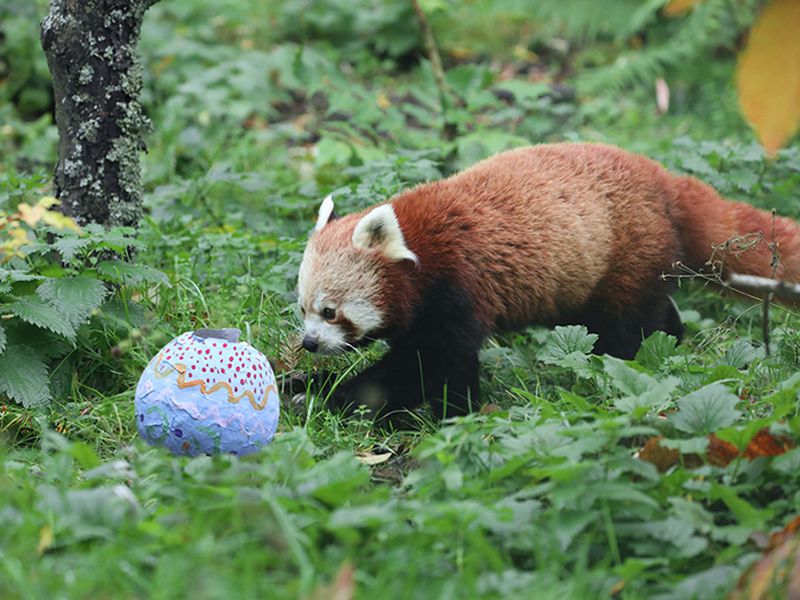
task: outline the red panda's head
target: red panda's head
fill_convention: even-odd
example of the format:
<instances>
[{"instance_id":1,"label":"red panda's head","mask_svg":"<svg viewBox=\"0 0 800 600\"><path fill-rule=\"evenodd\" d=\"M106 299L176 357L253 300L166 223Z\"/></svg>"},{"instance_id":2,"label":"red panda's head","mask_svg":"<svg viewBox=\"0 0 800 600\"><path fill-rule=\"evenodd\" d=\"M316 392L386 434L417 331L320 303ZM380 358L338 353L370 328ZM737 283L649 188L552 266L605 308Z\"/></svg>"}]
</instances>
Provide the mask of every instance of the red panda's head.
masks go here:
<instances>
[{"instance_id":1,"label":"red panda's head","mask_svg":"<svg viewBox=\"0 0 800 600\"><path fill-rule=\"evenodd\" d=\"M407 247L396 216L391 204L382 204L364 213L352 215L339 219L333 218L333 201L329 195L320 207L316 225L304 253L298 276L298 300L305 326L303 345L307 350L334 353L346 350L378 336L381 332L392 329L398 316L392 305L392 298L398 291L397 282L392 280L396 273L395 267L404 261L417 261L416 255Z\"/></svg>"}]
</instances>

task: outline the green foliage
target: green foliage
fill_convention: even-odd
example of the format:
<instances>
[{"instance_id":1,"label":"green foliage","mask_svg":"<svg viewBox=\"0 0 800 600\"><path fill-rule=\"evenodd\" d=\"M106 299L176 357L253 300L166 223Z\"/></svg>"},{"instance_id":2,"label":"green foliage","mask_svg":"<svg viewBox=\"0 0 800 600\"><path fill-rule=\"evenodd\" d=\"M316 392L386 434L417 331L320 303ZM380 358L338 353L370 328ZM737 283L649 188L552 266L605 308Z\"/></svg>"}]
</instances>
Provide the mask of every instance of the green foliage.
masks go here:
<instances>
[{"instance_id":1,"label":"green foliage","mask_svg":"<svg viewBox=\"0 0 800 600\"><path fill-rule=\"evenodd\" d=\"M5 346L4 350L0 357L0 391L12 399L27 407L44 407L51 399L51 392L49 388L47 366L38 352L29 346L12 344Z\"/></svg>"},{"instance_id":2,"label":"green foliage","mask_svg":"<svg viewBox=\"0 0 800 600\"><path fill-rule=\"evenodd\" d=\"M98 313L109 294L108 283L168 283L164 274L149 266L107 258L111 252L126 256L130 250L144 246L132 236L134 231L128 228L104 229L98 226L89 226L81 233L51 227L38 223L33 229L25 230L23 244L13 246L14 250L0 266L0 315L3 319L0 337L0 392L26 407L46 407L54 396L64 399L66 391L50 379L62 364L74 365L77 357L97 342L86 331L90 315ZM27 195L35 193L36 179L30 179ZM54 222L60 222L64 217L57 216ZM0 228L0 235L8 234Z\"/></svg>"},{"instance_id":3,"label":"green foliage","mask_svg":"<svg viewBox=\"0 0 800 600\"><path fill-rule=\"evenodd\" d=\"M518 5L527 9L537 19L561 27L566 35L573 38L586 38L593 39L600 36L608 36L621 39L634 35L655 19L656 13L664 4L664 0L616 0L600 3L589 0L549 0L534 2L523 0L516 0Z\"/></svg>"},{"instance_id":4,"label":"green foliage","mask_svg":"<svg viewBox=\"0 0 800 600\"><path fill-rule=\"evenodd\" d=\"M0 104L10 102L14 104L21 114L28 116L39 116L52 109L52 93L46 59L36 43L30 43L38 38L38 26L37 15L45 5L44 0L35 0L24 3L19 2L4 3L0 8Z\"/></svg>"},{"instance_id":5,"label":"green foliage","mask_svg":"<svg viewBox=\"0 0 800 600\"><path fill-rule=\"evenodd\" d=\"M731 3L726 0L707 0L698 4L689 14L673 23L666 23L649 33L658 41L652 42L643 49L622 54L609 66L589 71L577 81L582 89L589 93L595 93L610 86L621 87L635 82L650 83L658 76L662 76L667 69L682 70L715 47L732 48L739 35L754 23L759 9L763 4L763 0L749 0L742 2ZM649 2L638 13L643 15L648 7L652 10L659 8L659 2ZM618 5L623 3L616 1L602 4L604 9L608 11L608 5ZM627 23L636 23L634 18Z\"/></svg>"},{"instance_id":6,"label":"green foliage","mask_svg":"<svg viewBox=\"0 0 800 600\"><path fill-rule=\"evenodd\" d=\"M678 413L672 418L672 422L676 428L684 432L695 435L707 435L731 425L742 415L735 407L740 399L720 383L713 383L690 394L678 402Z\"/></svg>"},{"instance_id":7,"label":"green foliage","mask_svg":"<svg viewBox=\"0 0 800 600\"><path fill-rule=\"evenodd\" d=\"M329 585L343 564L353 565L356 597L723 598L760 550L750 541L786 524L800 502L797 452L716 466L706 459L709 432L742 450L761 430L799 440L800 330L797 313L774 306L767 322L773 353L765 355L760 310L681 278L676 299L687 328L683 342L656 332L630 362L590 354L597 338L579 326L496 335L482 351L481 387L487 413L434 425L423 411L416 431L385 431L360 418L342 420L309 393L299 405L284 388L280 431L272 445L255 457L176 458L136 441L132 393L144 365L169 339L190 328L235 326L289 376L360 369L384 351L381 345L355 354L321 359L293 352L298 322L294 290L297 268L321 198L333 192L339 214L359 210L418 183L438 179L499 150L531 142L579 139L612 142L654 157L676 171L696 175L729 196L797 217L800 161L796 143L768 161L743 128L728 86L732 52L717 46L748 26L747 6L706 0L707 10L669 21L660 15L657 2L424 2L445 61L452 139L444 137L440 96L408 3L227 0L172 0L153 5L143 30L147 110L154 124L144 168L147 215L138 231L86 227L80 234L37 227L26 240L23 254L0 268L0 597L331 597ZM46 194L56 144L49 115L32 120L0 93L0 207L7 212ZM39 62L32 3L14 0L14 45ZM653 107L650 78L671 64L673 104L663 116ZM652 436L685 456L662 472L640 456ZM603 79L588 98L574 99L573 86ZM634 76L648 85L620 95L616 89ZM32 81L29 69L14 61L15 81ZM629 57L632 36L643 44Z\"/></svg>"},{"instance_id":8,"label":"green foliage","mask_svg":"<svg viewBox=\"0 0 800 600\"><path fill-rule=\"evenodd\" d=\"M422 44L418 26L410 2L387 3L374 0L284 0L278 17L279 26L287 37L322 39L336 45L346 53L366 49L371 49L393 58L398 58L412 51L419 51Z\"/></svg>"}]
</instances>

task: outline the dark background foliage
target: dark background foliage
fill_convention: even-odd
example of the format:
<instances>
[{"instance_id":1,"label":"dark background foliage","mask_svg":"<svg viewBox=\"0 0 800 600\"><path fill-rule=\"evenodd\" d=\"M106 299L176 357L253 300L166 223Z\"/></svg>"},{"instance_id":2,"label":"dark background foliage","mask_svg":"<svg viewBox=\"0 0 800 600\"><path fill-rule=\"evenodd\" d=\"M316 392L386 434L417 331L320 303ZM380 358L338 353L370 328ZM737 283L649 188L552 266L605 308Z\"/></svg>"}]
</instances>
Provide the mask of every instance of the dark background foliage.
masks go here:
<instances>
[{"instance_id":1,"label":"dark background foliage","mask_svg":"<svg viewBox=\"0 0 800 600\"><path fill-rule=\"evenodd\" d=\"M600 140L646 154L677 171L697 175L726 195L799 218L800 154L796 141L768 161L739 112L733 80L736 58L763 3L707 0L685 16L667 18L661 1L422 1L443 58L447 86L445 107L410 3L381 0L203 0L168 0L155 5L146 16L140 47L145 67L144 107L154 126L142 164L146 214L138 230L87 228L80 234L39 221L19 255L0 264L0 370L0 542L0 596L9 597L93 596L327 597L354 584L356 597L543 597L706 598L724 596L759 553L758 536L787 524L798 504L798 451L721 465L708 460L709 433L743 449L758 430L797 441L800 350L797 313L774 306L767 322L773 353L765 355L760 307L683 279L677 299L688 333L684 344L657 334L631 363L588 355L593 340L581 328L534 329L490 339L482 353L482 387L491 405L484 413L440 426L421 414L419 431L385 431L328 413L312 395L301 409L285 400L278 439L255 458L174 458L135 439L132 390L147 360L174 335L199 327L233 326L289 373L365 364L381 352L381 347L318 364L291 349L299 321L293 303L297 265L320 199L333 191L343 212L364 207L409 186L444 176L506 147L560 140ZM38 44L38 23L48 7L44 1L15 0L0 5L0 215L14 215L49 195L57 142L47 65ZM663 472L638 456L643 444L658 434L684 457ZM662 76L672 93L668 111L658 111L653 85ZM109 251L131 252L128 263L109 258ZM63 319L65 293L74 311Z\"/></svg>"}]
</instances>

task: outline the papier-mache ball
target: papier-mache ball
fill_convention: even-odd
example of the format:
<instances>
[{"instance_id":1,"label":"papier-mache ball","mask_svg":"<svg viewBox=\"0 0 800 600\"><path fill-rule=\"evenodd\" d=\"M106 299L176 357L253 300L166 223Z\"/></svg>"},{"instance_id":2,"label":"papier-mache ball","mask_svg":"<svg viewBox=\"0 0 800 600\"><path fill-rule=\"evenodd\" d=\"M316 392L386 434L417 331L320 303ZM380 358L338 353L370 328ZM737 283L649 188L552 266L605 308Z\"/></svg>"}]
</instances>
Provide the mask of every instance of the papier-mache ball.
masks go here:
<instances>
[{"instance_id":1,"label":"papier-mache ball","mask_svg":"<svg viewBox=\"0 0 800 600\"><path fill-rule=\"evenodd\" d=\"M271 441L276 431L279 414L279 400L275 378L270 365L264 355L247 343L238 341L239 329L203 329L182 334L163 347L147 366L138 383L135 395L135 417L140 436L149 443L166 447L174 453L188 455L230 453L242 455L256 452Z\"/></svg>"}]
</instances>

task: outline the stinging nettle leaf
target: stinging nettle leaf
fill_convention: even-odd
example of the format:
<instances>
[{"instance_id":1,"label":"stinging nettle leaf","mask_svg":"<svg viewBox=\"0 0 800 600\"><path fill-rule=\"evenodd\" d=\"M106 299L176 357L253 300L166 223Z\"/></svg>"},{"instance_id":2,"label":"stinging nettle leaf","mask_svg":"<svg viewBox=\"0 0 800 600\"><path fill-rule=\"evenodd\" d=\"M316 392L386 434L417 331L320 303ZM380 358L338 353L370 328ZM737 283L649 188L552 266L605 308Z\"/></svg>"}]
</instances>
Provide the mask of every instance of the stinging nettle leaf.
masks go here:
<instances>
[{"instance_id":1,"label":"stinging nettle leaf","mask_svg":"<svg viewBox=\"0 0 800 600\"><path fill-rule=\"evenodd\" d=\"M20 298L6 307L11 312L27 323L43 328L63 336L74 343L76 333L74 327L66 320L61 312L38 297L32 295Z\"/></svg>"},{"instance_id":2,"label":"stinging nettle leaf","mask_svg":"<svg viewBox=\"0 0 800 600\"><path fill-rule=\"evenodd\" d=\"M97 266L97 270L99 274L111 281L116 282L135 285L143 282L162 284L169 286L169 281L164 273L154 268L145 265L133 264L117 259L100 262Z\"/></svg>"},{"instance_id":3,"label":"stinging nettle leaf","mask_svg":"<svg viewBox=\"0 0 800 600\"><path fill-rule=\"evenodd\" d=\"M715 382L691 393L678 401L679 411L669 418L677 429L693 435L707 435L719 429L731 426L742 413L735 408L740 399L721 383Z\"/></svg>"},{"instance_id":4,"label":"stinging nettle leaf","mask_svg":"<svg viewBox=\"0 0 800 600\"><path fill-rule=\"evenodd\" d=\"M102 281L82 275L73 277L55 278L47 280L37 288L37 294L63 314L72 326L76 327L85 322L92 310L101 305L106 296L107 291Z\"/></svg>"},{"instance_id":5,"label":"stinging nettle leaf","mask_svg":"<svg viewBox=\"0 0 800 600\"><path fill-rule=\"evenodd\" d=\"M4 353L0 354L0 392L27 407L41 407L47 405L51 399L47 367L37 352L26 346L9 346Z\"/></svg>"},{"instance_id":6,"label":"stinging nettle leaf","mask_svg":"<svg viewBox=\"0 0 800 600\"><path fill-rule=\"evenodd\" d=\"M92 243L91 239L86 238L64 237L54 242L52 245L62 256L65 262L69 263L73 260L78 252Z\"/></svg>"},{"instance_id":7,"label":"stinging nettle leaf","mask_svg":"<svg viewBox=\"0 0 800 600\"><path fill-rule=\"evenodd\" d=\"M40 280L45 278L44 277L24 270L16 269L10 269L0 268L0 282L5 283L11 283Z\"/></svg>"}]
</instances>

